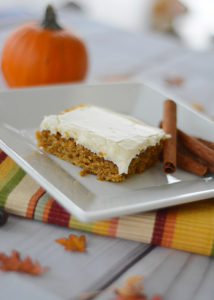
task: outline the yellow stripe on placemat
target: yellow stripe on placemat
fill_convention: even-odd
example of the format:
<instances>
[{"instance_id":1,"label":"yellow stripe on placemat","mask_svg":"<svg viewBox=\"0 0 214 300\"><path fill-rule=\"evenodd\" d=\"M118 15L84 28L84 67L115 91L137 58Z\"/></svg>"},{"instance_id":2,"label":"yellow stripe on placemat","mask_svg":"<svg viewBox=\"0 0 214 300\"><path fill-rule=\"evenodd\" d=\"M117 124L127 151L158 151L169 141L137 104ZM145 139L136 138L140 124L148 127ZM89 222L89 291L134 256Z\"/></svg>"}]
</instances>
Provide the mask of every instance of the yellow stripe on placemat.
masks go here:
<instances>
[{"instance_id":1,"label":"yellow stripe on placemat","mask_svg":"<svg viewBox=\"0 0 214 300\"><path fill-rule=\"evenodd\" d=\"M98 221L94 222L93 227L93 232L99 234L107 235L108 233L109 226L110 222L110 220L105 220L103 221Z\"/></svg>"},{"instance_id":2,"label":"yellow stripe on placemat","mask_svg":"<svg viewBox=\"0 0 214 300\"><path fill-rule=\"evenodd\" d=\"M116 236L122 238L130 239L147 243L150 243L152 238L155 221L156 217L156 213L154 212L149 212L147 213L146 213L135 215L120 217L118 221L118 225L116 233Z\"/></svg>"},{"instance_id":3,"label":"yellow stripe on placemat","mask_svg":"<svg viewBox=\"0 0 214 300\"><path fill-rule=\"evenodd\" d=\"M1 180L5 177L15 164L13 160L9 157L7 157L0 165L0 180Z\"/></svg>"},{"instance_id":4,"label":"yellow stripe on placemat","mask_svg":"<svg viewBox=\"0 0 214 300\"><path fill-rule=\"evenodd\" d=\"M93 232L93 223L83 223L79 221L73 217L71 216L69 220L69 225L67 225L71 228L79 229L80 230L84 230L88 231Z\"/></svg>"},{"instance_id":5,"label":"yellow stripe on placemat","mask_svg":"<svg viewBox=\"0 0 214 300\"><path fill-rule=\"evenodd\" d=\"M175 248L198 253L206 255L210 255L214 238L214 210L213 199L194 203L189 205L178 207L178 211L177 215L172 244L172 247Z\"/></svg>"},{"instance_id":6,"label":"yellow stripe on placemat","mask_svg":"<svg viewBox=\"0 0 214 300\"><path fill-rule=\"evenodd\" d=\"M2 191L5 187L12 179L20 169L20 167L18 165L14 164L8 172L7 171L5 175L0 182L0 194Z\"/></svg>"},{"instance_id":7,"label":"yellow stripe on placemat","mask_svg":"<svg viewBox=\"0 0 214 300\"><path fill-rule=\"evenodd\" d=\"M34 193L37 191L40 186L29 176L25 176L21 181L13 190L9 195L5 204L5 209L9 212L15 214L16 214L16 210L17 204L18 202L19 210L21 206L22 208L22 216L25 216L29 201ZM20 210L19 212L19 216L20 214Z\"/></svg>"}]
</instances>

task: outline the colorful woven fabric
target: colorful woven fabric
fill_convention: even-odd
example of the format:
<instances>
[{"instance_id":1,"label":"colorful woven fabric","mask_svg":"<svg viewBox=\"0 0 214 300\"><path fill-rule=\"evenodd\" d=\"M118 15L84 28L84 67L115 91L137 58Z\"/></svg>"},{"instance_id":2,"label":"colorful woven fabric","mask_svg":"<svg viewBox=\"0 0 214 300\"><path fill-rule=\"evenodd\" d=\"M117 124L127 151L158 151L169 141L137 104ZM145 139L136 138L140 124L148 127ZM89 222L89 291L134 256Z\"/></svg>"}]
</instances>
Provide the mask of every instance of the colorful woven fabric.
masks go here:
<instances>
[{"instance_id":1,"label":"colorful woven fabric","mask_svg":"<svg viewBox=\"0 0 214 300\"><path fill-rule=\"evenodd\" d=\"M55 200L15 163L4 152L0 150L0 206L10 213L28 218L59 225L91 232L98 234L122 238L174 248L206 255L214 256L214 203L213 199L196 202L192 204L182 205L171 208L150 212L127 216L89 223L81 223L74 218L61 207Z\"/></svg>"}]
</instances>

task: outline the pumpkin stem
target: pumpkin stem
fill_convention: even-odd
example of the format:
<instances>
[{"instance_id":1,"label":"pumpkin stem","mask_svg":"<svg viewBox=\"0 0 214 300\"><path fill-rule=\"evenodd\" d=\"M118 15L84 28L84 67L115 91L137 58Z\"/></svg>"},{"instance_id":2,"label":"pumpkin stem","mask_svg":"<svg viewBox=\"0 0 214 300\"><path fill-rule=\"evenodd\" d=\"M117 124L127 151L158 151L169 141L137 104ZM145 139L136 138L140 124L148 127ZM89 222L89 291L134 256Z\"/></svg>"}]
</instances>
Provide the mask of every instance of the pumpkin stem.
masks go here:
<instances>
[{"instance_id":1,"label":"pumpkin stem","mask_svg":"<svg viewBox=\"0 0 214 300\"><path fill-rule=\"evenodd\" d=\"M62 29L57 22L56 18L56 14L54 9L51 4L47 5L46 9L45 16L41 24L41 25L44 29L55 30L60 30Z\"/></svg>"}]
</instances>

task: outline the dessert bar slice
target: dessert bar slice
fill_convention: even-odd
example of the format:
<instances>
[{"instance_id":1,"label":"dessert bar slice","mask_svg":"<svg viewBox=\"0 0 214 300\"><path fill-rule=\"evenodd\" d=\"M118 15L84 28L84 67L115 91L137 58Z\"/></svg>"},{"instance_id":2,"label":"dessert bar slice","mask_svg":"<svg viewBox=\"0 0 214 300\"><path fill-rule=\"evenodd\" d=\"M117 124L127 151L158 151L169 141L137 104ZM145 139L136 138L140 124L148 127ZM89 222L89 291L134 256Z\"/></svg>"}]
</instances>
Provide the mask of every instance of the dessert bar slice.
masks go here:
<instances>
[{"instance_id":1,"label":"dessert bar slice","mask_svg":"<svg viewBox=\"0 0 214 300\"><path fill-rule=\"evenodd\" d=\"M123 181L128 175L142 172L154 164L158 159L166 135L162 129L152 127L130 116L124 115L99 107L88 105L79 105L65 111L57 115L46 116L40 126L40 130L36 131L36 135L38 147L42 147L44 151L55 155L60 158L83 168L82 175L85 173L92 173L97 175L97 179L102 180L117 182Z\"/></svg>"}]
</instances>

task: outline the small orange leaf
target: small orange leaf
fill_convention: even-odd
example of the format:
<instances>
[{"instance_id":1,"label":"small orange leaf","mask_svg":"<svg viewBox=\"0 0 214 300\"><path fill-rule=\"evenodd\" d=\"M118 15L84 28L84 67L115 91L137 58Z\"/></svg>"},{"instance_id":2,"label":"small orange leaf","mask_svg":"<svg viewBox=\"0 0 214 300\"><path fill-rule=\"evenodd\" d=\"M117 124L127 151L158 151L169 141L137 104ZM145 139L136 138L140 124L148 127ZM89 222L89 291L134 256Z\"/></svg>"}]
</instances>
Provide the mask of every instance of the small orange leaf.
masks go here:
<instances>
[{"instance_id":1,"label":"small orange leaf","mask_svg":"<svg viewBox=\"0 0 214 300\"><path fill-rule=\"evenodd\" d=\"M119 295L115 298L110 299L113 300L147 300L147 298L144 294L132 296L124 296L117 294Z\"/></svg>"},{"instance_id":2,"label":"small orange leaf","mask_svg":"<svg viewBox=\"0 0 214 300\"><path fill-rule=\"evenodd\" d=\"M143 277L138 275L132 275L128 277L127 277L123 286L118 289L117 288L117 292L121 295L126 296L133 296L140 295L142 290L143 290L143 286L142 283Z\"/></svg>"},{"instance_id":3,"label":"small orange leaf","mask_svg":"<svg viewBox=\"0 0 214 300\"><path fill-rule=\"evenodd\" d=\"M76 236L72 234L70 234L68 238L60 238L56 240L56 242L64 246L65 248L63 249L67 250L83 252L85 252L86 244L85 236L84 235Z\"/></svg>"},{"instance_id":4,"label":"small orange leaf","mask_svg":"<svg viewBox=\"0 0 214 300\"><path fill-rule=\"evenodd\" d=\"M46 271L47 269L47 267L41 267L39 263L38 262L34 263L32 261L30 257L28 256L23 260L20 259L20 253L15 250L13 250L10 256L5 255L4 253L0 253L0 270L5 271L14 271L26 273L33 275L39 275Z\"/></svg>"},{"instance_id":5,"label":"small orange leaf","mask_svg":"<svg viewBox=\"0 0 214 300\"><path fill-rule=\"evenodd\" d=\"M17 250L12 250L11 254L11 258L15 259L20 260L20 256L19 252L15 251Z\"/></svg>"},{"instance_id":6,"label":"small orange leaf","mask_svg":"<svg viewBox=\"0 0 214 300\"><path fill-rule=\"evenodd\" d=\"M124 285L117 289L116 289L115 293L117 294L117 297L111 300L146 300L146 296L145 295L141 293L143 289L143 287L142 283L143 277L138 275L132 275L128 277L127 277L125 281Z\"/></svg>"},{"instance_id":7,"label":"small orange leaf","mask_svg":"<svg viewBox=\"0 0 214 300\"><path fill-rule=\"evenodd\" d=\"M110 300L146 300L147 298L147 296L146 295L142 293L143 287L142 283L143 277L138 275L132 275L126 278L124 285L119 288L115 290L116 297ZM161 300L163 299L159 296L155 296L150 300Z\"/></svg>"},{"instance_id":8,"label":"small orange leaf","mask_svg":"<svg viewBox=\"0 0 214 300\"><path fill-rule=\"evenodd\" d=\"M67 240L69 239L65 238L60 238L56 240L56 242L64 246L68 245L67 244Z\"/></svg>"},{"instance_id":9,"label":"small orange leaf","mask_svg":"<svg viewBox=\"0 0 214 300\"><path fill-rule=\"evenodd\" d=\"M27 256L22 262L22 267L21 267L23 272L27 273L31 272L31 269L32 271L34 266L29 256Z\"/></svg>"},{"instance_id":10,"label":"small orange leaf","mask_svg":"<svg viewBox=\"0 0 214 300\"><path fill-rule=\"evenodd\" d=\"M176 77L170 77L165 79L166 82L170 85L174 85L178 86L182 84L184 82L184 78L183 78L179 76L174 76Z\"/></svg>"}]
</instances>

